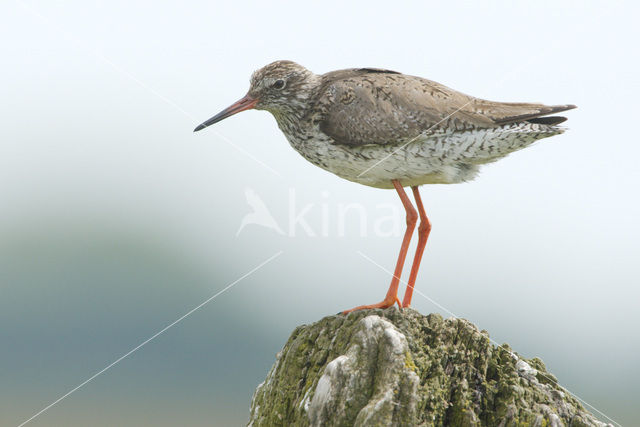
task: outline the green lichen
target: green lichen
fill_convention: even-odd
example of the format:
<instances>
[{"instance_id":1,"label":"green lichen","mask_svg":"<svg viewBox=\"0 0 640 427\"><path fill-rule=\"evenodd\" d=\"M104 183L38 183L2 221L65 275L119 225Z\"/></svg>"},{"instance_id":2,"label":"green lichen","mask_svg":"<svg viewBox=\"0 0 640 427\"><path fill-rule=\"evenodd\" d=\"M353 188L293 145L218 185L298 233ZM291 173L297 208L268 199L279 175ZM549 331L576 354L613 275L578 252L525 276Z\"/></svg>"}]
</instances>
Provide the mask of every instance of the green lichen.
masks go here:
<instances>
[{"instance_id":1,"label":"green lichen","mask_svg":"<svg viewBox=\"0 0 640 427\"><path fill-rule=\"evenodd\" d=\"M412 358L411 353L407 352L405 352L405 367L410 370L415 372L417 369L417 368Z\"/></svg>"},{"instance_id":2,"label":"green lichen","mask_svg":"<svg viewBox=\"0 0 640 427\"><path fill-rule=\"evenodd\" d=\"M251 408L250 423L254 426L306 426L312 424L308 409L328 364L340 356L349 355L363 359L350 360L356 370L368 370L360 376L349 376L350 383L340 387L352 387L350 397L335 410L322 415L322 422L316 420L315 425L372 425L467 426L553 426L559 420L566 426L589 426L602 425L559 385L556 378L549 373L540 359L525 360L516 355L508 345L492 346L486 331L481 331L464 319L444 319L436 313L424 316L413 310L361 310L346 316L330 316L310 325L298 327L288 340L264 383L256 390ZM362 320L372 315L385 319L406 339L405 350L399 354L401 366L389 374L389 365L380 365L387 360L376 360L381 354L362 354L354 351L360 349L363 331ZM386 390L380 388L389 383L389 375L396 379L391 394L393 402L384 401L371 410L371 404ZM516 365L521 359L529 366L520 373Z\"/></svg>"}]
</instances>

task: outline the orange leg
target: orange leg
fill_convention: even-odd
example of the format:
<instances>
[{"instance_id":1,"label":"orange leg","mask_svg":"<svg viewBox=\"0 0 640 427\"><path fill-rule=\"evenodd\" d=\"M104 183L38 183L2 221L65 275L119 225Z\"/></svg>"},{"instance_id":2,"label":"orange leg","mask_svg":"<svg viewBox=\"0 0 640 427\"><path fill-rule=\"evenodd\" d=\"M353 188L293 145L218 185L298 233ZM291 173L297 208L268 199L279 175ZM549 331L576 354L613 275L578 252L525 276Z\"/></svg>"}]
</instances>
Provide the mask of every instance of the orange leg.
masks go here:
<instances>
[{"instance_id":1,"label":"orange leg","mask_svg":"<svg viewBox=\"0 0 640 427\"><path fill-rule=\"evenodd\" d=\"M407 226L396 265L393 277L386 296L382 302L376 304L359 306L349 310L343 311L343 314L362 309L381 308L386 308L391 307L396 301L401 308L401 304L397 295L401 275L411 238L417 221L418 215L410 200L398 180L391 180L401 200L406 211L406 220Z\"/></svg>"},{"instance_id":2,"label":"orange leg","mask_svg":"<svg viewBox=\"0 0 640 427\"><path fill-rule=\"evenodd\" d=\"M411 270L409 279L403 300L402 307L409 307L411 302L413 291L421 260L431 229L431 223L426 214L417 185L411 188L412 189L420 217L420 224L418 228L418 234L419 238Z\"/></svg>"}]
</instances>

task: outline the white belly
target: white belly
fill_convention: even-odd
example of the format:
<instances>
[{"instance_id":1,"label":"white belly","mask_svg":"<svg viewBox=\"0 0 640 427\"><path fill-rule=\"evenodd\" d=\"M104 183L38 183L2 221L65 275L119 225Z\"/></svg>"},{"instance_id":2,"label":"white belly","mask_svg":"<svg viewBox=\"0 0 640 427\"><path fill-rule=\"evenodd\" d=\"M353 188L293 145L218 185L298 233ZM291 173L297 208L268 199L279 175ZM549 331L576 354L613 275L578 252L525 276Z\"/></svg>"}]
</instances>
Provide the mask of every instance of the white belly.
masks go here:
<instances>
[{"instance_id":1,"label":"white belly","mask_svg":"<svg viewBox=\"0 0 640 427\"><path fill-rule=\"evenodd\" d=\"M445 133L418 138L400 145L367 145L356 147L336 144L325 134L306 140L288 138L293 148L309 161L345 179L369 186L380 188L393 188L391 181L395 179L399 180L403 186L443 183L449 184L469 181L475 177L481 164L492 162L528 145L539 139L561 133L562 128L526 123L520 123L497 128Z\"/></svg>"}]
</instances>

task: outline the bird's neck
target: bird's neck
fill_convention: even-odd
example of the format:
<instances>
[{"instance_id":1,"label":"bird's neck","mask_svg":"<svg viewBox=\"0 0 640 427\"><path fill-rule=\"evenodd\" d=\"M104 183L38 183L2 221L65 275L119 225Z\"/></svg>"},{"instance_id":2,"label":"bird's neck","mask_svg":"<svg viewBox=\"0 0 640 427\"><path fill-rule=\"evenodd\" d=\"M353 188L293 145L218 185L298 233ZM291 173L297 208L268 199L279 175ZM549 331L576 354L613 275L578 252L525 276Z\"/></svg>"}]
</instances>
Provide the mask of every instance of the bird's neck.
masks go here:
<instances>
[{"instance_id":1,"label":"bird's neck","mask_svg":"<svg viewBox=\"0 0 640 427\"><path fill-rule=\"evenodd\" d=\"M275 118L277 122L278 126L281 130L286 136L294 136L302 133L304 129L303 120L304 115L304 111L300 110L286 111L281 110L277 111L272 111L272 113Z\"/></svg>"},{"instance_id":2,"label":"bird's neck","mask_svg":"<svg viewBox=\"0 0 640 427\"><path fill-rule=\"evenodd\" d=\"M315 99L317 93L320 88L321 80L320 76L313 74L306 79L304 84L296 92L296 96L288 99L286 104L282 104L270 111L275 118L281 130L286 134L297 133L301 132L309 112L313 105L313 99Z\"/></svg>"}]
</instances>

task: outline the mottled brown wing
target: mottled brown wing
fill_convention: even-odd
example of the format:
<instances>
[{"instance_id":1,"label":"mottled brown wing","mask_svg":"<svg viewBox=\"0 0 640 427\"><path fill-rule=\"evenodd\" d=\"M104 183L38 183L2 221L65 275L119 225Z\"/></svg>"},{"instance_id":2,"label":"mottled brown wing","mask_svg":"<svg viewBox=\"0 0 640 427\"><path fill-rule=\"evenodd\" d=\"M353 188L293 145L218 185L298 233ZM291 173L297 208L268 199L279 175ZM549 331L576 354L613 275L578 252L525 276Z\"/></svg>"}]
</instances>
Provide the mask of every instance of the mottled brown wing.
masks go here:
<instances>
[{"instance_id":1,"label":"mottled brown wing","mask_svg":"<svg viewBox=\"0 0 640 427\"><path fill-rule=\"evenodd\" d=\"M315 108L321 114L320 129L339 144L354 146L369 144L401 144L427 133L445 130L460 131L468 129L497 127L509 123L531 119L576 107L567 105L550 107L539 104L513 103L500 103L478 99L464 94L432 81L385 70L371 69L352 69L333 72L322 76L325 81Z\"/></svg>"}]
</instances>

